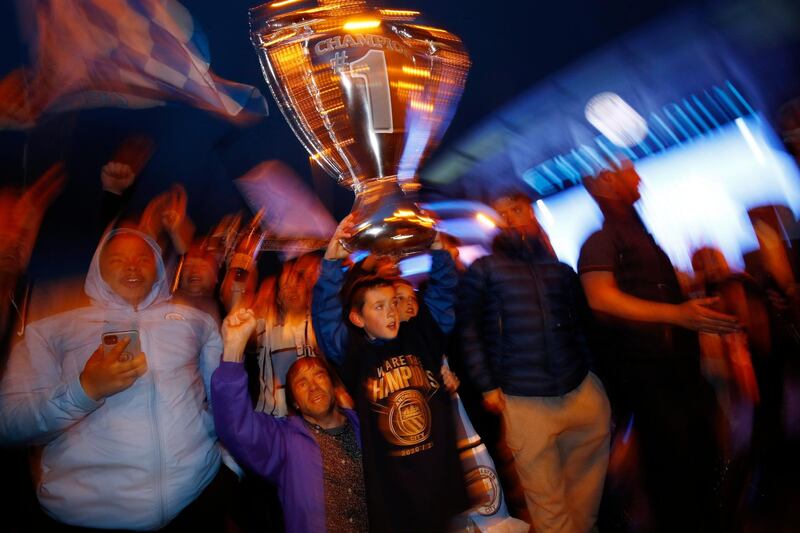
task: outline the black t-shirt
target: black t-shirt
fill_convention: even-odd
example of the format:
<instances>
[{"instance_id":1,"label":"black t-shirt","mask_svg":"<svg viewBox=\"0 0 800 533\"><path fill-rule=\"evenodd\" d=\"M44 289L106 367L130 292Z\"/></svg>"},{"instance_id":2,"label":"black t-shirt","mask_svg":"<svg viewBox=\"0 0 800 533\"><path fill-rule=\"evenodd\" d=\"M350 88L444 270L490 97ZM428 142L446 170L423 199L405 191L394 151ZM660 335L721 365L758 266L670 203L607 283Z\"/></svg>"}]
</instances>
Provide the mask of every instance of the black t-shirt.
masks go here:
<instances>
[{"instance_id":1,"label":"black t-shirt","mask_svg":"<svg viewBox=\"0 0 800 533\"><path fill-rule=\"evenodd\" d=\"M443 385L440 370L446 339L425 305L421 305L418 316L401 325L397 337L391 340L370 342L361 331L351 335L346 357L341 369L341 377L355 398L360 419L371 529L375 531L412 532L445 530L450 519L468 507L461 466L456 447L454 415L450 397Z\"/></svg>"},{"instance_id":2,"label":"black t-shirt","mask_svg":"<svg viewBox=\"0 0 800 533\"><path fill-rule=\"evenodd\" d=\"M613 273L617 285L622 292L641 299L665 303L676 304L684 301L677 278L670 260L648 232L637 216L622 220L606 220L601 230L591 235L582 246L578 263L578 274L582 275L590 272L603 271ZM604 321L608 331L607 338L617 353L634 358L649 357L672 357L676 354L697 355L696 336L687 330L663 324L655 324L616 320L609 317Z\"/></svg>"}]
</instances>

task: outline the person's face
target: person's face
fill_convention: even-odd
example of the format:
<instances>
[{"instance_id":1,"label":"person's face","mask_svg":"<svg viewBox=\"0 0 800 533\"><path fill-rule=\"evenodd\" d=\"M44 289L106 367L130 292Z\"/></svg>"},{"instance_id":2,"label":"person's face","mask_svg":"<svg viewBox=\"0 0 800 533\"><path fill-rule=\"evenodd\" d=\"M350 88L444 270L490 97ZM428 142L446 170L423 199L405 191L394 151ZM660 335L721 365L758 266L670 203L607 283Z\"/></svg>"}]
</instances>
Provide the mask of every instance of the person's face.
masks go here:
<instances>
[{"instance_id":1,"label":"person's face","mask_svg":"<svg viewBox=\"0 0 800 533\"><path fill-rule=\"evenodd\" d=\"M308 286L302 271L295 267L289 267L282 272L279 280L278 299L279 304L284 312L293 314L304 313L308 310Z\"/></svg>"},{"instance_id":2,"label":"person's face","mask_svg":"<svg viewBox=\"0 0 800 533\"><path fill-rule=\"evenodd\" d=\"M640 177L633 167L624 167L615 174L615 186L617 197L626 204L632 205L641 198L639 188L641 181Z\"/></svg>"},{"instance_id":3,"label":"person's face","mask_svg":"<svg viewBox=\"0 0 800 533\"><path fill-rule=\"evenodd\" d=\"M188 294L192 296L209 296L213 293L217 280L216 268L210 261L201 257L187 256L182 267L181 278L181 288Z\"/></svg>"},{"instance_id":4,"label":"person's face","mask_svg":"<svg viewBox=\"0 0 800 533\"><path fill-rule=\"evenodd\" d=\"M255 269L248 270L241 268L229 268L227 271L220 288L220 298L227 312L229 312L234 309L250 306L254 300L258 281L258 273Z\"/></svg>"},{"instance_id":5,"label":"person's face","mask_svg":"<svg viewBox=\"0 0 800 533\"><path fill-rule=\"evenodd\" d=\"M318 420L331 414L336 406L334 388L328 373L324 368L314 364L310 364L302 369L294 376L290 385L297 409L303 416Z\"/></svg>"},{"instance_id":6,"label":"person's face","mask_svg":"<svg viewBox=\"0 0 800 533\"><path fill-rule=\"evenodd\" d=\"M360 312L356 310L351 311L350 318L354 325L363 328L370 338L391 339L396 338L399 328L399 315L394 286L380 286L366 290L364 305Z\"/></svg>"},{"instance_id":7,"label":"person's face","mask_svg":"<svg viewBox=\"0 0 800 533\"><path fill-rule=\"evenodd\" d=\"M503 197L493 202L492 206L504 221L506 227L512 229L529 234L538 232L538 227L532 206L528 201L518 198Z\"/></svg>"},{"instance_id":8,"label":"person's face","mask_svg":"<svg viewBox=\"0 0 800 533\"><path fill-rule=\"evenodd\" d=\"M129 234L121 234L112 238L104 247L100 256L100 272L103 279L115 293L121 297L128 303L135 306L145 299L150 292L156 280L157 272L157 265L153 250L144 240L137 236Z\"/></svg>"},{"instance_id":9,"label":"person's face","mask_svg":"<svg viewBox=\"0 0 800 533\"><path fill-rule=\"evenodd\" d=\"M404 322L417 315L418 311L418 304L415 291L410 286L403 284L399 284L395 286L398 311L400 321Z\"/></svg>"}]
</instances>

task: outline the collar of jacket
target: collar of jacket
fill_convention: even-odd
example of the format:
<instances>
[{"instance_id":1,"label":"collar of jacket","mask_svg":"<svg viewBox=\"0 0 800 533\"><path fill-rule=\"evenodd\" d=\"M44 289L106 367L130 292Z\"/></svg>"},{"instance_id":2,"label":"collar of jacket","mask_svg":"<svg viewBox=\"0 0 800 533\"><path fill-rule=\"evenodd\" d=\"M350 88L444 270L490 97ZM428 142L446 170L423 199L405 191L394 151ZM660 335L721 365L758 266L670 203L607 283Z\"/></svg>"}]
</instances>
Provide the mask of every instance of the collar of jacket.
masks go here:
<instances>
[{"instance_id":1,"label":"collar of jacket","mask_svg":"<svg viewBox=\"0 0 800 533\"><path fill-rule=\"evenodd\" d=\"M503 231L494 238L493 245L493 252L500 253L512 257L530 261L546 259L553 259L546 246L544 246L539 238L527 236L519 232L513 231Z\"/></svg>"}]
</instances>

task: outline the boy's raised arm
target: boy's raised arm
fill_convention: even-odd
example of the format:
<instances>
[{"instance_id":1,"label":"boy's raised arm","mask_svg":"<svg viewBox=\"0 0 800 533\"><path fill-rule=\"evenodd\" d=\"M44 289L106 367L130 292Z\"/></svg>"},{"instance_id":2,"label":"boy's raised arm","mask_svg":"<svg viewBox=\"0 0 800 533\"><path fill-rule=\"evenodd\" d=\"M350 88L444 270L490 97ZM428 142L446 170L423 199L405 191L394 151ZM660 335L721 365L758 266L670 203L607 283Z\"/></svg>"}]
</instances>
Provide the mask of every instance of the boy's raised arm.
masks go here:
<instances>
[{"instance_id":1,"label":"boy's raised arm","mask_svg":"<svg viewBox=\"0 0 800 533\"><path fill-rule=\"evenodd\" d=\"M429 284L424 295L424 301L430 312L440 328L445 334L449 334L455 326L455 311L456 289L458 282L458 278L453 260L449 253L441 248L438 236L431 248L431 255L432 261L429 276Z\"/></svg>"},{"instance_id":2,"label":"boy's raised arm","mask_svg":"<svg viewBox=\"0 0 800 533\"><path fill-rule=\"evenodd\" d=\"M339 295L344 279L344 273L342 269L342 260L347 257L348 253L340 242L351 236L353 214L350 214L341 221L328 245L321 267L320 275L313 289L312 308L312 321L317 340L326 357L338 365L343 364L348 335L347 327L344 321L342 303Z\"/></svg>"}]
</instances>

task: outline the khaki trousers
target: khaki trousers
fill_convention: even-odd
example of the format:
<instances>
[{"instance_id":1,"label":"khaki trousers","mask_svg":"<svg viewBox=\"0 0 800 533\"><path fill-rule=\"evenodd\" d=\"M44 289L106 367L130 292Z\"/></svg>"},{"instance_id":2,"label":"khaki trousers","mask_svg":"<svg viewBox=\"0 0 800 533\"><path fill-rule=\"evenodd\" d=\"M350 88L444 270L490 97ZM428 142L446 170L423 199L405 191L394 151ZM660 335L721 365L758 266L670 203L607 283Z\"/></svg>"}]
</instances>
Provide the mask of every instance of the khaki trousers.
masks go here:
<instances>
[{"instance_id":1,"label":"khaki trousers","mask_svg":"<svg viewBox=\"0 0 800 533\"><path fill-rule=\"evenodd\" d=\"M602 384L591 371L578 387L564 396L554 397L527 397L506 395L506 407L503 413L507 446L511 449L532 521L535 533L566 532L585 533L595 525L608 463L610 438L610 406Z\"/></svg>"}]
</instances>

